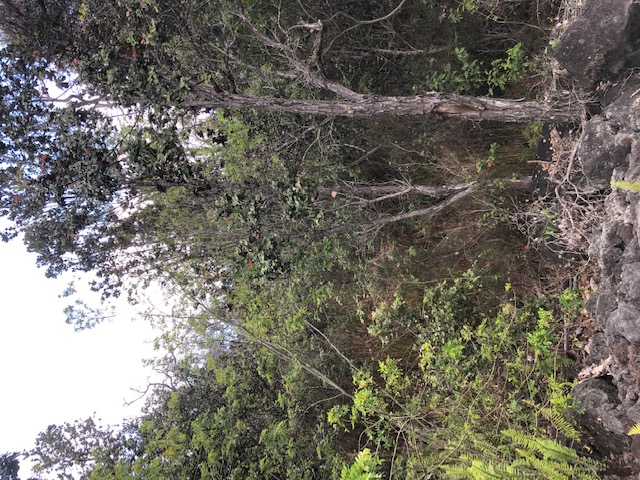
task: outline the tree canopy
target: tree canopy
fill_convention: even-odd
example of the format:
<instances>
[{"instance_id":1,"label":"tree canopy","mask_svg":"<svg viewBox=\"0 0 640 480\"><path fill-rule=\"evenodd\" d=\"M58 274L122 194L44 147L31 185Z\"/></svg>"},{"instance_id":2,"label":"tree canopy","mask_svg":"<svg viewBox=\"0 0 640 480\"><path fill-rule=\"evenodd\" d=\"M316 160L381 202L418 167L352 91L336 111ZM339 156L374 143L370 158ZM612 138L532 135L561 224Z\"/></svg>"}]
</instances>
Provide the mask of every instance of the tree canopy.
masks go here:
<instances>
[{"instance_id":1,"label":"tree canopy","mask_svg":"<svg viewBox=\"0 0 640 480\"><path fill-rule=\"evenodd\" d=\"M475 13L476 7L451 7L445 2L421 8L404 0L395 5L379 1L364 21L359 3L329 2L315 6L210 2L116 0L112 2L27 0L7 1L1 4L3 34L10 43L3 51L5 163L1 211L17 224L3 235L9 238L22 229L29 247L53 276L67 269L97 271L100 278L95 287L108 295L120 294L124 270L140 278L148 277L151 257L166 266L200 248L169 239L161 218L154 195L174 188L172 202L186 189L191 204L176 207L211 217L230 214L243 224L241 233L235 226L221 243L235 242L243 256L263 255L265 272L281 270L292 254L282 242L285 236L264 216L305 217L326 234L343 228L321 219L336 208L319 202L321 189L342 197L345 189L334 188L344 175L324 177L316 171L306 175L303 158L292 158L296 152L307 157L337 157L348 143L336 136L335 117L419 114L505 121L572 120L578 113L571 108L484 96L460 96L456 94L498 92L524 75L530 66L517 42L504 58L471 59L465 46L448 45L436 34L418 35L419 24L433 24L446 38L464 33L466 13ZM348 65L352 58L362 63L375 54L383 77L386 71L414 76L408 57L427 55L430 69L443 50L461 63L462 78L447 64L424 85L414 84L410 95L390 96L366 72ZM239 143L259 132L242 135L243 121L211 112L220 107L269 110L329 116L328 122L303 116L288 124L296 129L289 144L274 145L270 137L278 134L279 114L245 147ZM231 157L251 157L253 173L273 159L277 164L271 177L235 178L228 174ZM379 194L370 187L365 206L405 193L429 191L412 187ZM428 196L449 202L456 187L448 187ZM226 143L197 137L198 128L229 139ZM452 87L455 93L425 91L441 84ZM50 99L51 83L68 92ZM500 18L484 17L492 28L502 28ZM197 242L220 243L217 232ZM214 212L210 201L204 208L200 197L216 197ZM218 269L224 269L232 259L217 259ZM300 147L316 134L311 150ZM309 225L305 224L300 235L308 237ZM449 11L449 22L443 21L441 11ZM297 235L287 224L287 236ZM347 190L350 197L363 190ZM123 120L114 119L116 107ZM238 205L248 210L238 216ZM428 208L415 212L436 213Z\"/></svg>"},{"instance_id":2,"label":"tree canopy","mask_svg":"<svg viewBox=\"0 0 640 480\"><path fill-rule=\"evenodd\" d=\"M51 2L32 0L4 3L5 33L14 38L26 54L75 70L99 99L108 98L127 105L157 105L202 111L217 108L257 108L281 112L353 117L379 115L435 115L503 121L572 121L579 113L569 105L562 108L529 102L416 91L410 96L388 96L375 91L361 93L352 87L362 80L342 62L359 52L379 52L402 57L402 51L392 46L403 42L404 34L394 30L395 17L402 17L404 1L393 7L379 1L373 11L366 11L374 19L358 20L358 3L328 2L322 6L280 5L270 3L246 5L234 2L121 1L115 2ZM455 52L468 70L469 87L487 82L490 90L504 87L508 81L519 76L526 65L492 63L493 68L482 73L477 62L468 62L464 47ZM422 9L425 22L443 23L433 19L436 8ZM407 45L405 53L422 52L416 47ZM309 23L300 22L300 18L309 18Z\"/></svg>"}]
</instances>

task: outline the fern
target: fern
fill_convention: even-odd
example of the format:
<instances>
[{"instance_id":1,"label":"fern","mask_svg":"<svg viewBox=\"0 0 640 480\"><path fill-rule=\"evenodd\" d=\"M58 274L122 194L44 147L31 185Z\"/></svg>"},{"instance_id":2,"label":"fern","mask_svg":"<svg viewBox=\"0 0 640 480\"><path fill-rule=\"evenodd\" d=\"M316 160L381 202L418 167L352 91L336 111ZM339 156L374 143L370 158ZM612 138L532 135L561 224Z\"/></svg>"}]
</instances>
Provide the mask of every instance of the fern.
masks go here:
<instances>
[{"instance_id":1,"label":"fern","mask_svg":"<svg viewBox=\"0 0 640 480\"><path fill-rule=\"evenodd\" d=\"M521 467L513 462L510 463L503 458L487 458L480 455L463 455L459 458L467 463L467 472L470 472L473 466L476 465L478 469L486 469L493 472L495 474L502 474L501 478L522 478L522 472L525 470L518 468ZM468 466L470 463L471 467Z\"/></svg>"},{"instance_id":2,"label":"fern","mask_svg":"<svg viewBox=\"0 0 640 480\"><path fill-rule=\"evenodd\" d=\"M484 459L498 460L502 456L499 447L489 441L482 435L473 435L471 438L475 450L482 453Z\"/></svg>"},{"instance_id":3,"label":"fern","mask_svg":"<svg viewBox=\"0 0 640 480\"><path fill-rule=\"evenodd\" d=\"M565 446L552 439L546 438L538 438L537 441L538 447L538 451L542 454L544 458L560 462L565 462L576 461L579 457L575 450Z\"/></svg>"},{"instance_id":4,"label":"fern","mask_svg":"<svg viewBox=\"0 0 640 480\"><path fill-rule=\"evenodd\" d=\"M504 479L513 478L511 474L508 471L506 466L497 464L475 460L468 469L468 474L470 474L474 480L483 480Z\"/></svg>"},{"instance_id":5,"label":"fern","mask_svg":"<svg viewBox=\"0 0 640 480\"><path fill-rule=\"evenodd\" d=\"M502 480L519 479L526 477L526 471L510 464L503 459L486 459L482 458L478 455L461 455L460 460L464 461L465 465L442 465L443 477L452 480L466 480L470 479L477 480L491 480L498 479Z\"/></svg>"},{"instance_id":6,"label":"fern","mask_svg":"<svg viewBox=\"0 0 640 480\"><path fill-rule=\"evenodd\" d=\"M575 450L562 445L554 440L546 438L540 438L515 430L505 430L502 433L510 438L516 443L530 451L539 453L546 459L561 462L575 461L579 458Z\"/></svg>"},{"instance_id":7,"label":"fern","mask_svg":"<svg viewBox=\"0 0 640 480\"><path fill-rule=\"evenodd\" d=\"M464 466L460 465L448 465L443 467L444 473L447 479L454 480L466 480L469 478L468 469L469 467L465 465Z\"/></svg>"},{"instance_id":8,"label":"fern","mask_svg":"<svg viewBox=\"0 0 640 480\"><path fill-rule=\"evenodd\" d=\"M492 443L482 434L474 432L466 439L468 442L461 455L449 465L441 465L442 478L457 480L467 479L476 480L511 480L529 478L551 480L596 480L597 471L604 467L593 459L582 457L574 450L553 439L536 436L520 430L505 430L501 433L511 441L501 445ZM565 418L549 409L546 413L558 431L563 431L566 436L577 436L577 432Z\"/></svg>"},{"instance_id":9,"label":"fern","mask_svg":"<svg viewBox=\"0 0 640 480\"><path fill-rule=\"evenodd\" d=\"M541 474L548 480L569 480L570 477L557 469L557 465L547 461L537 458L532 452L519 449L516 449L519 454L525 459L532 469Z\"/></svg>"},{"instance_id":10,"label":"fern","mask_svg":"<svg viewBox=\"0 0 640 480\"><path fill-rule=\"evenodd\" d=\"M577 440L581 437L579 433L571 422L567 418L557 411L550 408L540 408L540 412L553 426L559 433L572 440Z\"/></svg>"},{"instance_id":11,"label":"fern","mask_svg":"<svg viewBox=\"0 0 640 480\"><path fill-rule=\"evenodd\" d=\"M640 422L638 422L630 428L627 434L630 435L640 435Z\"/></svg>"}]
</instances>

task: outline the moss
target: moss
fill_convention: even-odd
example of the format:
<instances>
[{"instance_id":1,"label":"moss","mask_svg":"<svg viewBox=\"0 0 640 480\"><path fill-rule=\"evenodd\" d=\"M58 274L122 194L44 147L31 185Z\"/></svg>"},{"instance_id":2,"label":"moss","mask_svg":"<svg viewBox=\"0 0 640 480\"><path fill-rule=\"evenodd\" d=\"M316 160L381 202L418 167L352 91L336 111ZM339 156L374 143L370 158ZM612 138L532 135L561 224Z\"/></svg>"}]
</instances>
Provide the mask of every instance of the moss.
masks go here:
<instances>
[{"instance_id":1,"label":"moss","mask_svg":"<svg viewBox=\"0 0 640 480\"><path fill-rule=\"evenodd\" d=\"M640 193L640 182L618 181L611 181L611 186L620 189L628 191L632 193Z\"/></svg>"}]
</instances>

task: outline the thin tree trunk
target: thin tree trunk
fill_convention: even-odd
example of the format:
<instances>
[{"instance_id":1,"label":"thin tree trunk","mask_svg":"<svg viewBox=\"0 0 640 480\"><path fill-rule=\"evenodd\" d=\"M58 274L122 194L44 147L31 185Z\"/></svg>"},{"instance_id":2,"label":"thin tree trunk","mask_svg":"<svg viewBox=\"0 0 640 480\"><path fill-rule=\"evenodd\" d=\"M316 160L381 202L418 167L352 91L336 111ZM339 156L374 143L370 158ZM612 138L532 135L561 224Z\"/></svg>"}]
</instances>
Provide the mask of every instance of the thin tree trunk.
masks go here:
<instances>
[{"instance_id":1,"label":"thin tree trunk","mask_svg":"<svg viewBox=\"0 0 640 480\"><path fill-rule=\"evenodd\" d=\"M349 196L355 195L360 196L374 197L376 200L383 197L402 195L412 193L439 198L449 196L459 191L468 189L473 186L477 182L467 182L458 184L435 186L413 185L402 184L380 185L352 185L336 186L332 188L322 187L318 189L319 193L325 195L329 194L334 195Z\"/></svg>"},{"instance_id":2,"label":"thin tree trunk","mask_svg":"<svg viewBox=\"0 0 640 480\"><path fill-rule=\"evenodd\" d=\"M348 117L394 116L420 116L429 115L474 120L489 120L503 122L525 122L534 121L557 122L570 122L578 120L581 114L581 106L561 108L533 101L455 95L436 92L413 96L383 96L363 95L360 99L334 100L294 99L256 96L218 92L206 85L199 85L200 99L183 101L177 106L193 109L244 108L303 114Z\"/></svg>"},{"instance_id":3,"label":"thin tree trunk","mask_svg":"<svg viewBox=\"0 0 640 480\"><path fill-rule=\"evenodd\" d=\"M468 196L474 192L471 188L460 192L433 206L422 209L415 210L377 219L370 222L373 225L377 225L379 226L397 222L403 220L416 217L432 217L450 205Z\"/></svg>"},{"instance_id":4,"label":"thin tree trunk","mask_svg":"<svg viewBox=\"0 0 640 480\"><path fill-rule=\"evenodd\" d=\"M451 193L458 192L449 196L445 199L435 205L425 208L402 213L374 220L369 223L375 225L384 225L415 217L432 217L452 204L459 201L475 192L474 186L476 182L471 182L466 184L452 185ZM484 189L493 190L506 187L517 188L529 188L532 183L532 177L525 177L521 179L507 180L489 183L484 185ZM466 188L460 188L467 184ZM433 195L429 192L429 196Z\"/></svg>"},{"instance_id":5,"label":"thin tree trunk","mask_svg":"<svg viewBox=\"0 0 640 480\"><path fill-rule=\"evenodd\" d=\"M339 195L349 197L355 195L373 197L374 200L384 197L408 194L415 194L438 198L448 197L461 191L468 190L477 185L476 181L446 185L433 186L402 184L376 185L351 185L347 184L342 186L326 187L319 188L318 192L323 195L328 195L335 196ZM519 179L499 179L495 181L491 181L481 185L485 190L493 190L504 187L515 188L527 188L531 186L532 177L524 177Z\"/></svg>"}]
</instances>

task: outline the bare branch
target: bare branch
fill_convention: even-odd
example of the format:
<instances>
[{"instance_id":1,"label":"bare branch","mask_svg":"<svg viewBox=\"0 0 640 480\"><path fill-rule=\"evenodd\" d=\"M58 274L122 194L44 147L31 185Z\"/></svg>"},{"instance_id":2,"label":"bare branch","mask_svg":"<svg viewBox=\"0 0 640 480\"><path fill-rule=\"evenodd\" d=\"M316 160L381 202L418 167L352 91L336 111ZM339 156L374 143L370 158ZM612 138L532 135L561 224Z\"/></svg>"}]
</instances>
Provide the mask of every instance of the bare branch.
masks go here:
<instances>
[{"instance_id":1,"label":"bare branch","mask_svg":"<svg viewBox=\"0 0 640 480\"><path fill-rule=\"evenodd\" d=\"M375 220L371 222L374 226L379 226L397 222L403 220L416 217L423 217L425 216L432 217L452 204L468 196L474 192L470 187L470 189L464 190L433 206L426 208L403 213Z\"/></svg>"},{"instance_id":2,"label":"bare branch","mask_svg":"<svg viewBox=\"0 0 640 480\"><path fill-rule=\"evenodd\" d=\"M317 73L312 72L308 65L300 59L293 47L267 35L259 29L239 10L235 13L245 24L256 38L257 38L266 46L281 51L287 59L308 85L333 92L346 99L353 100L360 100L362 95L338 83L327 79L322 72L321 67ZM322 40L321 36L322 32L322 23L318 21L314 26L314 31L316 31L316 41L318 50ZM317 61L319 61L320 50L315 56Z\"/></svg>"},{"instance_id":3,"label":"bare branch","mask_svg":"<svg viewBox=\"0 0 640 480\"><path fill-rule=\"evenodd\" d=\"M460 184L436 186L412 185L389 185L347 186L343 187L323 188L319 189L320 194L331 194L333 197L333 192L346 196L350 195L373 196L384 195L381 197L377 197L372 201L379 201L400 195L412 193L438 198L445 197L459 191L468 189L473 186L477 182L469 182Z\"/></svg>"}]
</instances>

